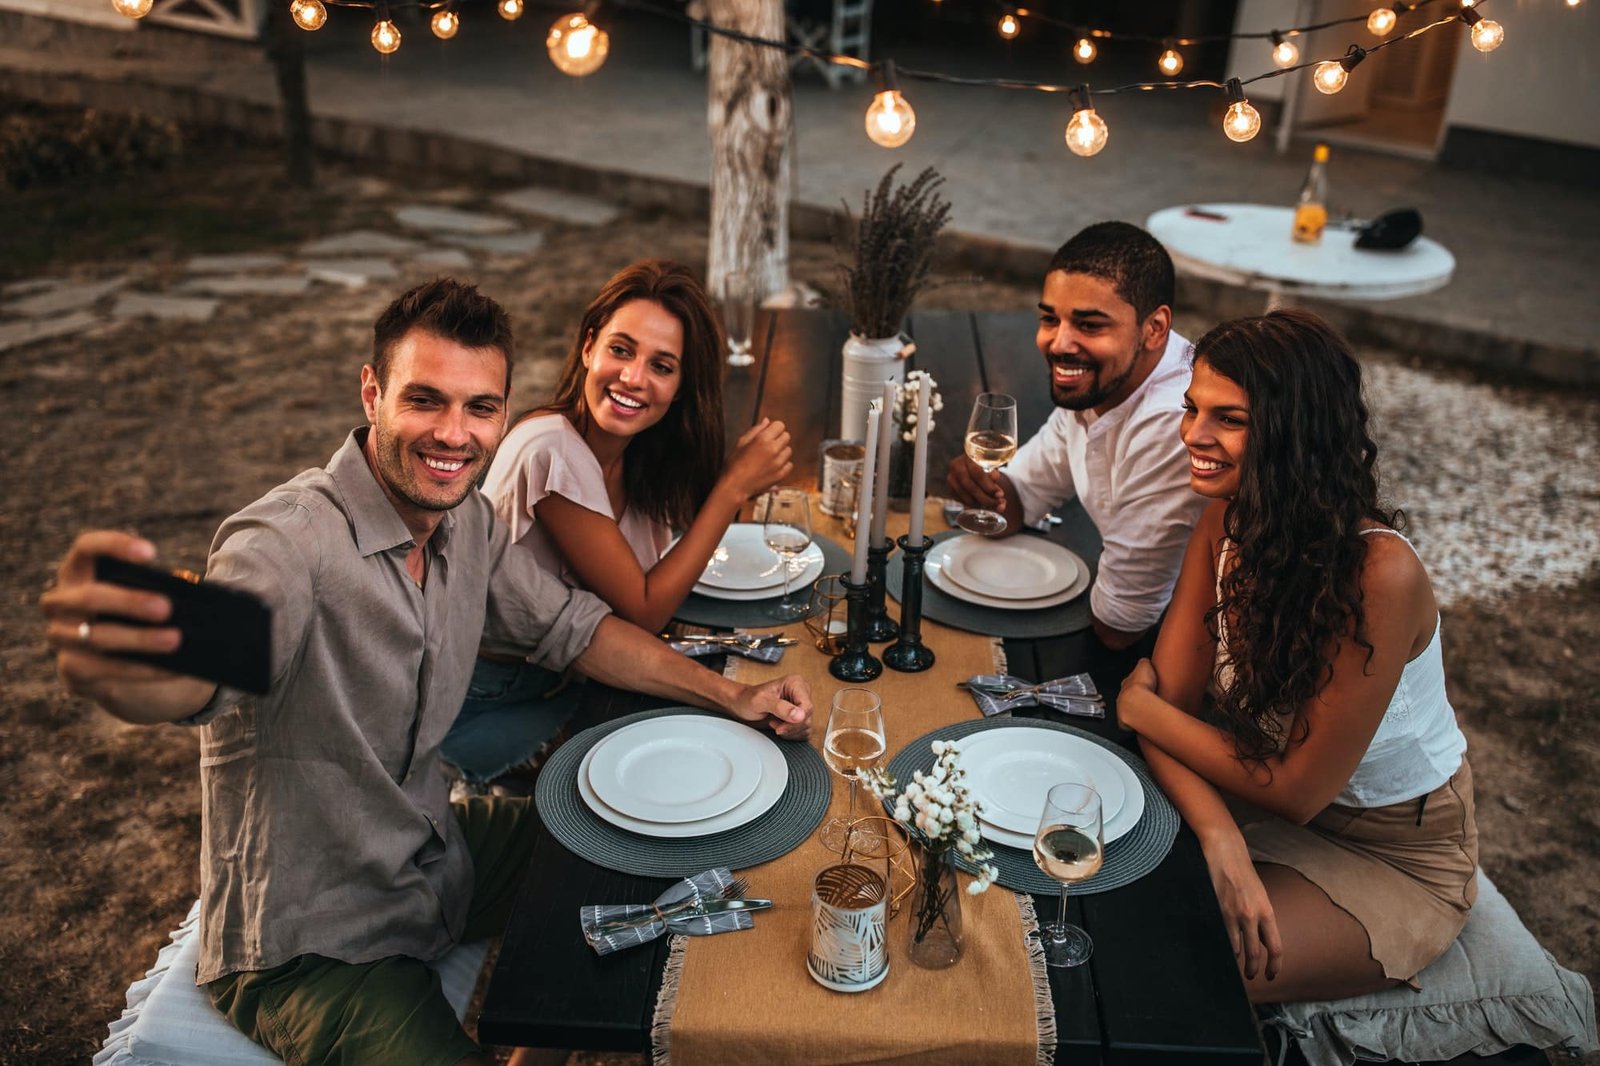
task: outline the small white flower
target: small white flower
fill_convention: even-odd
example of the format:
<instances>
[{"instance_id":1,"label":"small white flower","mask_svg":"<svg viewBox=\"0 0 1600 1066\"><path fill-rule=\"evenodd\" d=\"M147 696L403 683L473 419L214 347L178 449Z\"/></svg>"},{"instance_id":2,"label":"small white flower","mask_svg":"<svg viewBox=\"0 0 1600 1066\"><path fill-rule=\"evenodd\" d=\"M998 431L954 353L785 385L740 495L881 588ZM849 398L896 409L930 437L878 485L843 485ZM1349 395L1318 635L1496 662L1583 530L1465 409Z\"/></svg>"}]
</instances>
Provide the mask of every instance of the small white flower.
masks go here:
<instances>
[{"instance_id":1,"label":"small white flower","mask_svg":"<svg viewBox=\"0 0 1600 1066\"><path fill-rule=\"evenodd\" d=\"M934 740L931 744L931 751L937 757L942 757L948 749L947 741L939 740Z\"/></svg>"}]
</instances>

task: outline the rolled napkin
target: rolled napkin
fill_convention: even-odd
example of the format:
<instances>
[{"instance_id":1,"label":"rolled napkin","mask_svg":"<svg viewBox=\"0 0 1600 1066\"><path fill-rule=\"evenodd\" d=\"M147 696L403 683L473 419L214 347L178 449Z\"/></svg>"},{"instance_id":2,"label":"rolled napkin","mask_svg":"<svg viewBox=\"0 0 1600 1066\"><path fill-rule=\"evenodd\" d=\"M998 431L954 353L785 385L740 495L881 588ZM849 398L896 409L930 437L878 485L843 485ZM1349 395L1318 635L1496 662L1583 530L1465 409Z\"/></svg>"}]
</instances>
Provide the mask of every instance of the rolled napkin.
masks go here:
<instances>
[{"instance_id":1,"label":"rolled napkin","mask_svg":"<svg viewBox=\"0 0 1600 1066\"><path fill-rule=\"evenodd\" d=\"M721 654L733 654L765 663L775 663L781 660L786 650L784 646L769 643L753 644L749 635L741 635L739 640L700 641L683 639L669 641L670 646L675 650L691 657L698 657Z\"/></svg>"},{"instance_id":2,"label":"rolled napkin","mask_svg":"<svg viewBox=\"0 0 1600 1066\"><path fill-rule=\"evenodd\" d=\"M667 932L699 936L751 928L753 920L749 911L738 910L712 914L697 913L698 905L721 899L721 892L735 880L729 868L719 866L673 884L651 904L587 905L580 908L580 922L585 939L598 954L605 955L652 941ZM599 927L611 922L635 920L638 924L616 931L601 934Z\"/></svg>"},{"instance_id":3,"label":"rolled napkin","mask_svg":"<svg viewBox=\"0 0 1600 1066\"><path fill-rule=\"evenodd\" d=\"M977 675L968 679L963 685L986 717L1008 713L1020 707L1043 706L1065 714L1094 718L1105 718L1105 705L1089 675L1082 673L1036 685L1013 675Z\"/></svg>"}]
</instances>

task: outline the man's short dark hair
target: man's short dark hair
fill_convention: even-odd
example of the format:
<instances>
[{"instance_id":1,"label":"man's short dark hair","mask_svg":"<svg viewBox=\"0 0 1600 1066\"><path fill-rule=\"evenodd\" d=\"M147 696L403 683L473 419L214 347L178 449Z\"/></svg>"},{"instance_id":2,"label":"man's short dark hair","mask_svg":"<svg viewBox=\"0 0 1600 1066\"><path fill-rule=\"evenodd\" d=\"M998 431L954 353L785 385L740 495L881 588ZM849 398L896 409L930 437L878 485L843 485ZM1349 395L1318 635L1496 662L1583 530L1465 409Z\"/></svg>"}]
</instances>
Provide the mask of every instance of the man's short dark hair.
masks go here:
<instances>
[{"instance_id":1,"label":"man's short dark hair","mask_svg":"<svg viewBox=\"0 0 1600 1066\"><path fill-rule=\"evenodd\" d=\"M394 348L409 331L421 329L467 348L495 348L504 354L506 365L506 387L509 392L514 353L513 333L510 318L500 304L479 292L476 286L461 282L452 277L443 277L414 287L393 301L374 323L373 367L380 387L386 385L388 371Z\"/></svg>"},{"instance_id":2,"label":"man's short dark hair","mask_svg":"<svg viewBox=\"0 0 1600 1066\"><path fill-rule=\"evenodd\" d=\"M1049 265L1049 272L1060 271L1090 275L1111 282L1120 298L1132 306L1141 322L1162 305L1171 307L1175 300L1175 276L1171 257L1161 243L1139 227L1121 221L1109 221L1092 225L1082 230L1057 250Z\"/></svg>"}]
</instances>

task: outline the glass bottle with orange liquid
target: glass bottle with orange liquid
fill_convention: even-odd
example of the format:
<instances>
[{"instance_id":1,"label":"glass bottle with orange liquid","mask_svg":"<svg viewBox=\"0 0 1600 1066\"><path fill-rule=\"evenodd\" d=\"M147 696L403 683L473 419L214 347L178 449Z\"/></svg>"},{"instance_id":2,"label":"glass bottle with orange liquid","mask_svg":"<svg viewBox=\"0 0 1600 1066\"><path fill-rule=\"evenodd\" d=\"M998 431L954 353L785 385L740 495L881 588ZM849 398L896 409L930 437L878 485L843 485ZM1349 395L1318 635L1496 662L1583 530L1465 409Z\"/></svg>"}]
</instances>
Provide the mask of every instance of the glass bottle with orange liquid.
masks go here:
<instances>
[{"instance_id":1,"label":"glass bottle with orange liquid","mask_svg":"<svg viewBox=\"0 0 1600 1066\"><path fill-rule=\"evenodd\" d=\"M1327 219L1327 193L1326 166L1329 156L1329 147L1325 144L1319 144L1315 147L1313 161L1300 192L1294 214L1292 234L1294 241L1301 243L1316 243L1320 241Z\"/></svg>"}]
</instances>

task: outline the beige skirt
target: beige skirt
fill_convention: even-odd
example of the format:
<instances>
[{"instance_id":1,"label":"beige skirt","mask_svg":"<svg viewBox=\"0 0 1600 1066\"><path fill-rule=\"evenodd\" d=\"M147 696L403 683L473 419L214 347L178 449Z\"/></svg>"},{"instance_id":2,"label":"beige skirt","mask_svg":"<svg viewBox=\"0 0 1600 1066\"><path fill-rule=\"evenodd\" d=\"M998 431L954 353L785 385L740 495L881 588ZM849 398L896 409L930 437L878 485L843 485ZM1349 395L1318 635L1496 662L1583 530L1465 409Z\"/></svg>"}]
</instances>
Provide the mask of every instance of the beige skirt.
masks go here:
<instances>
[{"instance_id":1,"label":"beige skirt","mask_svg":"<svg viewBox=\"0 0 1600 1066\"><path fill-rule=\"evenodd\" d=\"M1455 940L1476 897L1477 839L1470 765L1464 761L1447 783L1423 797L1372 809L1331 804L1304 827L1274 818L1242 826L1254 861L1289 866L1322 889L1338 906L1355 917L1368 934L1371 954L1388 977L1418 987L1414 977Z\"/></svg>"}]
</instances>

